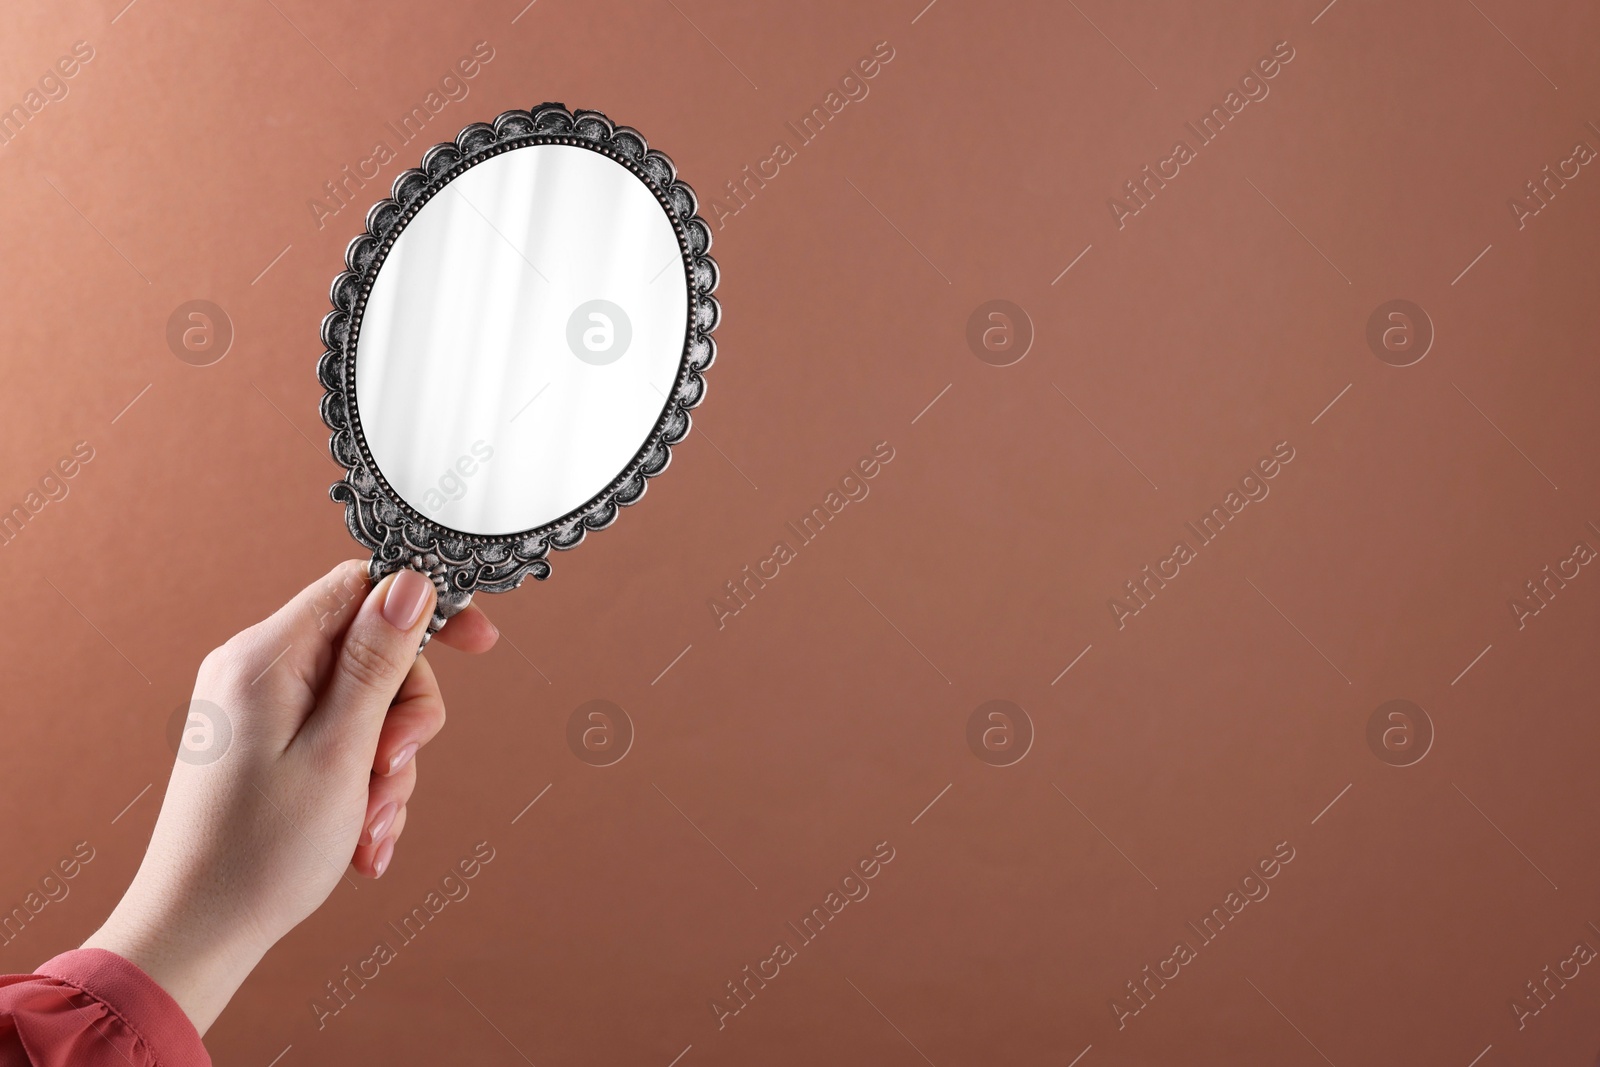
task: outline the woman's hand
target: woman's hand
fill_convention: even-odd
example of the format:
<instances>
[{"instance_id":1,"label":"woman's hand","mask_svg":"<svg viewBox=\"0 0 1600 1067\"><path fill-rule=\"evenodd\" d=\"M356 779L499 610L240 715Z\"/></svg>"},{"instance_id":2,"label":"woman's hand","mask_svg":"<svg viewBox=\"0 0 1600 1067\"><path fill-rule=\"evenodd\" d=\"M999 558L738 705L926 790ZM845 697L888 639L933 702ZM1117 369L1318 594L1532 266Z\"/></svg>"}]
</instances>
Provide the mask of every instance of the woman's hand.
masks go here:
<instances>
[{"instance_id":1,"label":"woman's hand","mask_svg":"<svg viewBox=\"0 0 1600 1067\"><path fill-rule=\"evenodd\" d=\"M206 657L200 668L184 736L149 848L132 884L105 924L82 947L108 949L137 964L178 1001L202 1035L269 947L318 908L350 868L369 878L383 875L402 830L417 774L416 753L444 726L445 710L434 675L417 650L436 598L428 578L405 569L369 588L365 562L342 563L266 620L240 633ZM471 608L451 619L435 639L465 651L482 652L493 646L498 633L479 610Z\"/></svg>"}]
</instances>

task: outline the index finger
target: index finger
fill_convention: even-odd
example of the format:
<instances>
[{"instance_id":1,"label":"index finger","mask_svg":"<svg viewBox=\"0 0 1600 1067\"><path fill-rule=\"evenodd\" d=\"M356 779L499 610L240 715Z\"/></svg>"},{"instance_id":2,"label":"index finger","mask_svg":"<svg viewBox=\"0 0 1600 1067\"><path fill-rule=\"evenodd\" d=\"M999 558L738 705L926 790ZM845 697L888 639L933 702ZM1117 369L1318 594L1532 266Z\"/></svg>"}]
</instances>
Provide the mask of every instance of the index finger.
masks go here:
<instances>
[{"instance_id":1,"label":"index finger","mask_svg":"<svg viewBox=\"0 0 1600 1067\"><path fill-rule=\"evenodd\" d=\"M444 627L435 634L434 640L461 651L475 654L485 652L493 647L499 636L498 630L474 603L449 619Z\"/></svg>"}]
</instances>

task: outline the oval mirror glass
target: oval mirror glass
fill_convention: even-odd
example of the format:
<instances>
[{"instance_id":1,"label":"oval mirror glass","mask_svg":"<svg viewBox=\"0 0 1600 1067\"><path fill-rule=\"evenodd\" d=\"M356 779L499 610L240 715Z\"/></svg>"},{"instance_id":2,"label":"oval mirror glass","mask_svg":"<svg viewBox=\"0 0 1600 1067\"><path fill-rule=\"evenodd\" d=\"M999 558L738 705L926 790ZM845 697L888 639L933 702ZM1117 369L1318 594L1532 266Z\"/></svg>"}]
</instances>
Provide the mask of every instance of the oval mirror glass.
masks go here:
<instances>
[{"instance_id":1,"label":"oval mirror glass","mask_svg":"<svg viewBox=\"0 0 1600 1067\"><path fill-rule=\"evenodd\" d=\"M404 501L438 524L473 535L511 535L557 520L593 499L628 465L660 419L683 358L689 307L688 275L673 224L649 186L619 162L584 147L537 143L491 157L455 177L408 222L376 273L361 323L354 364L355 409L377 469Z\"/></svg>"}]
</instances>

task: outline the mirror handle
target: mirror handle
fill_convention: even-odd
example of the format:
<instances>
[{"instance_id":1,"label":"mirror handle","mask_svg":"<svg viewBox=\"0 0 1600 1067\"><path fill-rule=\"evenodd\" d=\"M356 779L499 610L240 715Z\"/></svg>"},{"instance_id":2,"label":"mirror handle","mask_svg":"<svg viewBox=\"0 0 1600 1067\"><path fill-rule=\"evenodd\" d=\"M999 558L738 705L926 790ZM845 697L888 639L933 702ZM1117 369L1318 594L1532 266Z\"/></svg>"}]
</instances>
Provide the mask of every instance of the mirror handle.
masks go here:
<instances>
[{"instance_id":1,"label":"mirror handle","mask_svg":"<svg viewBox=\"0 0 1600 1067\"><path fill-rule=\"evenodd\" d=\"M369 577L374 585L386 575L404 567L418 571L428 577L434 584L437 598L434 612L417 650L420 655L434 635L454 616L470 605L473 593L450 590L446 579L447 567L435 554L414 554L405 560L381 561L375 555L369 566Z\"/></svg>"}]
</instances>

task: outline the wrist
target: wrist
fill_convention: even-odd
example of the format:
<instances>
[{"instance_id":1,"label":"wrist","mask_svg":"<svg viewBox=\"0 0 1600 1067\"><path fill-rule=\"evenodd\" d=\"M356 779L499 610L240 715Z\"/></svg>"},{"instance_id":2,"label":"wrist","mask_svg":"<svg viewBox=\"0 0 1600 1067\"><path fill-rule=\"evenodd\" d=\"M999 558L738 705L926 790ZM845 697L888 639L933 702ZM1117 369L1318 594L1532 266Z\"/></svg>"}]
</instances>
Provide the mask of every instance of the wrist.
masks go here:
<instances>
[{"instance_id":1,"label":"wrist","mask_svg":"<svg viewBox=\"0 0 1600 1067\"><path fill-rule=\"evenodd\" d=\"M271 945L245 931L242 936L222 936L192 915L173 915L163 918L159 912L149 912L130 901L132 889L102 926L81 947L111 951L137 966L172 997L203 1036Z\"/></svg>"}]
</instances>

